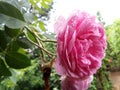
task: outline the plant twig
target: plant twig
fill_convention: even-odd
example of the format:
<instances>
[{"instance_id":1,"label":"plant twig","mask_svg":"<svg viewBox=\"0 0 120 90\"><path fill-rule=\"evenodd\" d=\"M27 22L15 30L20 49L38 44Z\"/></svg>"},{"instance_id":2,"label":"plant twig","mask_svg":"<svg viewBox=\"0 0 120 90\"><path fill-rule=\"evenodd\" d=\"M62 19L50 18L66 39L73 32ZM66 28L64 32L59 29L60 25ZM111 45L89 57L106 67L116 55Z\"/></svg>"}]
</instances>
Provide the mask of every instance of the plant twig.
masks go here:
<instances>
[{"instance_id":1,"label":"plant twig","mask_svg":"<svg viewBox=\"0 0 120 90\"><path fill-rule=\"evenodd\" d=\"M43 63L41 69L42 67L43 74L43 78L45 85L45 90L50 90L50 84L49 77L50 79L51 70L53 63L55 59L56 58L51 58L53 59L49 62L45 63Z\"/></svg>"},{"instance_id":2,"label":"plant twig","mask_svg":"<svg viewBox=\"0 0 120 90\"><path fill-rule=\"evenodd\" d=\"M57 43L57 41L56 40L52 40L48 39L44 40L41 39L41 41L46 42L50 42Z\"/></svg>"},{"instance_id":3,"label":"plant twig","mask_svg":"<svg viewBox=\"0 0 120 90\"><path fill-rule=\"evenodd\" d=\"M45 62L44 57L44 53L42 49L41 50L41 56L42 54L41 59L44 63ZM37 37L36 39L39 45L40 46L44 48L42 44Z\"/></svg>"},{"instance_id":4,"label":"plant twig","mask_svg":"<svg viewBox=\"0 0 120 90\"><path fill-rule=\"evenodd\" d=\"M55 56L54 54L48 51L42 47L40 46L39 45L28 38L27 38L30 42L37 46L44 51L50 55L50 57Z\"/></svg>"},{"instance_id":5,"label":"plant twig","mask_svg":"<svg viewBox=\"0 0 120 90\"><path fill-rule=\"evenodd\" d=\"M26 33L25 33L28 40L35 45L40 48L42 56L41 58L42 58L41 68L43 72L43 78L45 85L45 90L50 90L50 84L49 77L50 79L51 70L53 63L55 59L55 56L57 55L55 55L44 48L43 43L44 42L51 42L56 43L56 41L55 40L51 40L47 39L48 40L43 40L41 39L36 31L32 30L27 27L25 28L30 31L30 32L34 37L36 40L36 42L32 41L28 36ZM49 62L45 62L44 59L44 52L46 52L51 59Z\"/></svg>"},{"instance_id":6,"label":"plant twig","mask_svg":"<svg viewBox=\"0 0 120 90\"><path fill-rule=\"evenodd\" d=\"M37 32L34 31L33 33L35 34L40 41L45 42L50 42L57 43L57 41L55 40L48 39L44 40L39 37Z\"/></svg>"},{"instance_id":7,"label":"plant twig","mask_svg":"<svg viewBox=\"0 0 120 90\"><path fill-rule=\"evenodd\" d=\"M54 54L48 51L47 50L36 43L29 39L29 38L26 34L27 39L33 44L37 46L49 55L50 57L55 56Z\"/></svg>"}]
</instances>

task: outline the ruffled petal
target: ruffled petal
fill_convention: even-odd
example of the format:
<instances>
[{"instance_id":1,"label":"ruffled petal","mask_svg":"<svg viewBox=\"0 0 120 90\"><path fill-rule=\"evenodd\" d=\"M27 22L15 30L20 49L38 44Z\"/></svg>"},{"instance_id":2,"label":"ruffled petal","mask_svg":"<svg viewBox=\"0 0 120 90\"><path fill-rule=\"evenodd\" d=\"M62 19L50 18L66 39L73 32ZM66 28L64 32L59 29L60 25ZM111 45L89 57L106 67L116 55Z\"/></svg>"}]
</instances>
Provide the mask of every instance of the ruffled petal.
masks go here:
<instances>
[{"instance_id":1,"label":"ruffled petal","mask_svg":"<svg viewBox=\"0 0 120 90\"><path fill-rule=\"evenodd\" d=\"M64 76L61 78L62 82L61 80L62 90L87 90L89 87L93 79L93 76L92 75L87 78L85 79L84 80L71 78Z\"/></svg>"}]
</instances>

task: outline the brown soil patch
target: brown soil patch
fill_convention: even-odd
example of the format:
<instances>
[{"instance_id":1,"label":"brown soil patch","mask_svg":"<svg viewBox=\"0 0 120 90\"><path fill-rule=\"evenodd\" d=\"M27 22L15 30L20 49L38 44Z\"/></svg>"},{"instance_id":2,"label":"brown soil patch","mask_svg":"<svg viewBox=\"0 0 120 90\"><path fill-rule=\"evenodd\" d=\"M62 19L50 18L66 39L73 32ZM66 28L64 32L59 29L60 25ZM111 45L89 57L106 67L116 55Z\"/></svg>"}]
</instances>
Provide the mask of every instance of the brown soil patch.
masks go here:
<instances>
[{"instance_id":1,"label":"brown soil patch","mask_svg":"<svg viewBox=\"0 0 120 90\"><path fill-rule=\"evenodd\" d=\"M113 85L113 89L111 90L120 90L120 71L118 72L111 72L110 77L111 81Z\"/></svg>"}]
</instances>

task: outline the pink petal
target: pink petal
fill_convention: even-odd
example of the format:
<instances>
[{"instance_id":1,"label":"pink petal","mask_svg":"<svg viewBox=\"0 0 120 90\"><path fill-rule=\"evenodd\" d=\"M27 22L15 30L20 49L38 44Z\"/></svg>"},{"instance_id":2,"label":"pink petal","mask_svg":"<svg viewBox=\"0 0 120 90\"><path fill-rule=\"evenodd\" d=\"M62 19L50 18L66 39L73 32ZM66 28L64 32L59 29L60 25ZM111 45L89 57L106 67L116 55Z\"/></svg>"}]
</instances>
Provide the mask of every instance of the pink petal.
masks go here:
<instances>
[{"instance_id":1,"label":"pink petal","mask_svg":"<svg viewBox=\"0 0 120 90\"><path fill-rule=\"evenodd\" d=\"M62 89L63 90L87 90L89 87L93 79L93 76L92 75L86 79L83 80L79 79L75 79L64 76L61 78L62 82L61 81Z\"/></svg>"}]
</instances>

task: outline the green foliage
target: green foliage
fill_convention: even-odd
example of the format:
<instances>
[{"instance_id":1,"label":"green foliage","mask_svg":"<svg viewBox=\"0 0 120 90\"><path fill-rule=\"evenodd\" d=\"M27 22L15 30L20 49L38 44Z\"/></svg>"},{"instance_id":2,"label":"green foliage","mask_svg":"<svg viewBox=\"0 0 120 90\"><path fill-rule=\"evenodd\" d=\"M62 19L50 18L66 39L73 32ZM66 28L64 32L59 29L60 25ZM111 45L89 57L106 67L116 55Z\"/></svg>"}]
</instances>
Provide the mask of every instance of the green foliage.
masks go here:
<instances>
[{"instance_id":1,"label":"green foliage","mask_svg":"<svg viewBox=\"0 0 120 90\"><path fill-rule=\"evenodd\" d=\"M44 82L42 79L42 72L38 69L40 69L39 66L38 62L34 61L33 62L32 66L26 69L24 69L23 73L24 71L24 73L22 77L22 78L19 79L17 83L17 85L19 88L19 90L43 90Z\"/></svg>"},{"instance_id":2,"label":"green foliage","mask_svg":"<svg viewBox=\"0 0 120 90\"><path fill-rule=\"evenodd\" d=\"M18 33L19 35L20 29L12 29L5 26L5 32L9 37L14 38L12 37L17 36Z\"/></svg>"},{"instance_id":3,"label":"green foliage","mask_svg":"<svg viewBox=\"0 0 120 90\"><path fill-rule=\"evenodd\" d=\"M44 21L48 20L49 18L48 13L51 8L52 2L52 0L36 0L37 2L38 3L34 2L35 0L30 1L26 0L0 0L0 90L43 90L44 84L43 86L44 83L42 79L42 73L39 69L39 63L37 58L42 56L41 60L41 62L44 57L46 61L50 61L51 55L55 52L54 48L53 48L55 44L52 44L49 40L46 42L47 37L42 34L46 33L46 29ZM57 82L58 81L54 81L54 76L53 76L51 81L52 83L51 88L55 87L54 86L53 82ZM34 59L36 60L32 60L32 66L31 64L31 60L29 59ZM49 47L49 43L52 48L48 49ZM52 50L52 53L48 52ZM50 34L46 35L49 36ZM46 44L42 43L45 42ZM33 1L34 3L31 2ZM40 7L37 6L42 6ZM50 55L47 54L52 54Z\"/></svg>"},{"instance_id":4,"label":"green foliage","mask_svg":"<svg viewBox=\"0 0 120 90\"><path fill-rule=\"evenodd\" d=\"M42 13L38 10L31 7L36 7L38 6L37 3L31 3L27 0L0 0L0 63L3 65L0 65L0 68L5 68L1 70L0 71L0 77L11 75L12 73L10 69L21 69L30 66L30 58L32 57L36 58L33 56L37 54L34 54L35 46L29 41L27 37L29 37L29 39L33 41L34 41L37 45L38 41L36 41L36 36L30 33L30 31L32 31L32 29L36 29L34 31L38 34L41 31L46 31L45 25L42 20L40 22L39 19L43 18L38 16L45 16L47 17L48 14L47 14L50 9L52 4L52 0L37 0L37 2L39 2L41 4L42 8L42 10L40 6L41 11L46 13ZM39 32L36 28L36 25L38 29L39 28L40 31ZM25 27L28 27L29 29L28 31ZM38 35L38 37L40 36L40 39L42 35L39 35ZM33 52L29 52L30 49ZM48 11L46 11L47 9ZM4 73L3 71L4 69Z\"/></svg>"},{"instance_id":5,"label":"green foliage","mask_svg":"<svg viewBox=\"0 0 120 90\"><path fill-rule=\"evenodd\" d=\"M22 68L26 67L30 65L30 59L24 54L23 53L24 51L25 53L24 48L22 48L20 44L17 42L21 40L20 38L19 40L19 33L22 31L15 29L10 29L6 27L5 27L3 31L0 31L0 54L1 52L0 56L4 61L5 65L3 66L6 67L8 69L12 67L13 68L18 68L16 67ZM7 76L5 73L1 75L0 74L0 78L2 76ZM16 30L16 32L14 32L12 31ZM20 48L24 50L22 51L20 49ZM1 69L2 67L2 66L0 67ZM11 32L8 32L9 31Z\"/></svg>"},{"instance_id":6,"label":"green foliage","mask_svg":"<svg viewBox=\"0 0 120 90\"><path fill-rule=\"evenodd\" d=\"M18 69L24 68L28 66L30 66L30 61L27 56L24 55L20 53L16 52L10 52L6 54L5 57L5 58L7 65L13 68Z\"/></svg>"},{"instance_id":7,"label":"green foliage","mask_svg":"<svg viewBox=\"0 0 120 90\"><path fill-rule=\"evenodd\" d=\"M39 11L38 14L39 12L41 16L44 15L42 16L48 15L48 12L51 8L52 0L29 0L33 6L33 8L34 8Z\"/></svg>"},{"instance_id":8,"label":"green foliage","mask_svg":"<svg viewBox=\"0 0 120 90\"><path fill-rule=\"evenodd\" d=\"M6 47L9 42L9 38L7 38L7 36L5 32L4 31L0 31L0 51L6 50L5 49Z\"/></svg>"},{"instance_id":9,"label":"green foliage","mask_svg":"<svg viewBox=\"0 0 120 90\"><path fill-rule=\"evenodd\" d=\"M26 30L25 34L26 32L26 37L27 37L32 41L36 43L37 42L33 34L31 34L33 33L28 30Z\"/></svg>"},{"instance_id":10,"label":"green foliage","mask_svg":"<svg viewBox=\"0 0 120 90\"><path fill-rule=\"evenodd\" d=\"M10 4L2 1L0 1L0 13L5 15L9 17L11 17L24 21L23 15L21 13L17 8ZM7 6L7 7L6 8L6 6Z\"/></svg>"},{"instance_id":11,"label":"green foliage","mask_svg":"<svg viewBox=\"0 0 120 90\"><path fill-rule=\"evenodd\" d=\"M53 67L52 69L52 74L51 72L50 82L51 90L61 90L61 82L60 84L61 80L60 82L60 76L57 75Z\"/></svg>"},{"instance_id":12,"label":"green foliage","mask_svg":"<svg viewBox=\"0 0 120 90\"><path fill-rule=\"evenodd\" d=\"M2 90L39 90L43 89L43 83L44 83L42 79L42 75L38 67L39 66L38 62L34 61L33 60L32 64L33 65L28 68L19 70L12 70L12 74L14 74L10 77L6 78L0 82L0 88L2 88Z\"/></svg>"},{"instance_id":13,"label":"green foliage","mask_svg":"<svg viewBox=\"0 0 120 90\"><path fill-rule=\"evenodd\" d=\"M4 76L10 76L11 74L9 70L6 66L3 59L0 58L0 76L6 75Z\"/></svg>"},{"instance_id":14,"label":"green foliage","mask_svg":"<svg viewBox=\"0 0 120 90\"><path fill-rule=\"evenodd\" d=\"M120 49L119 51L120 47L120 44L119 46L120 40L119 36L120 34L120 19L116 19L118 20L114 20L116 21L112 24L106 27L106 31L107 35L108 46L106 60L111 62L108 62L108 68L113 71L118 70L120 70Z\"/></svg>"},{"instance_id":15,"label":"green foliage","mask_svg":"<svg viewBox=\"0 0 120 90\"><path fill-rule=\"evenodd\" d=\"M5 25L11 28L19 28L23 27L25 23L24 22L24 18L22 14L17 8L10 4L6 2L0 1L0 22L4 23Z\"/></svg>"},{"instance_id":16,"label":"green foliage","mask_svg":"<svg viewBox=\"0 0 120 90\"><path fill-rule=\"evenodd\" d=\"M33 25L36 30L38 30L38 29L43 31L47 31L46 30L45 24L46 26L45 21L47 21L49 18L49 12L52 7L52 0L29 0L32 5L32 11L35 17L34 16L34 21L32 25Z\"/></svg>"},{"instance_id":17,"label":"green foliage","mask_svg":"<svg viewBox=\"0 0 120 90\"><path fill-rule=\"evenodd\" d=\"M32 61L32 65L30 67L20 70L13 70L12 72L13 76L6 78L0 82L0 90L2 87L2 90L44 90L44 81L42 79L42 73L40 69L38 60L37 59ZM53 68L52 71L50 81L51 90L59 90L60 88L60 82L58 74L57 76L54 70Z\"/></svg>"}]
</instances>

